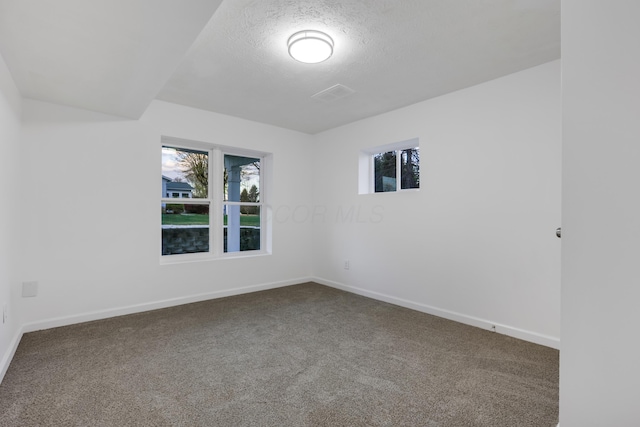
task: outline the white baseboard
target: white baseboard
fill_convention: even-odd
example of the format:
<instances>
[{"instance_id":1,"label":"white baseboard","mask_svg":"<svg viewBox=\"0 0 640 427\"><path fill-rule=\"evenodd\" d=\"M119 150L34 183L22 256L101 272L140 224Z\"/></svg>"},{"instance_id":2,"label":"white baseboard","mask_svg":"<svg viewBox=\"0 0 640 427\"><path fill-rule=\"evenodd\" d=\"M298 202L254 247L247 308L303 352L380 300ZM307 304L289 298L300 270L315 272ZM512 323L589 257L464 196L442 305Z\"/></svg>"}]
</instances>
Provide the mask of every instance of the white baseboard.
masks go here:
<instances>
[{"instance_id":1,"label":"white baseboard","mask_svg":"<svg viewBox=\"0 0 640 427\"><path fill-rule=\"evenodd\" d=\"M17 349L23 334L23 328L17 328L16 332L0 362L0 384L1 384Z\"/></svg>"},{"instance_id":2,"label":"white baseboard","mask_svg":"<svg viewBox=\"0 0 640 427\"><path fill-rule=\"evenodd\" d=\"M303 283L313 280L309 277L303 277L301 278L228 289L169 299L146 303L138 304L111 309L99 310L75 315L53 318L25 324L22 329L24 333L102 319L124 315L137 313L176 306L191 303L237 295L271 289Z\"/></svg>"},{"instance_id":3,"label":"white baseboard","mask_svg":"<svg viewBox=\"0 0 640 427\"><path fill-rule=\"evenodd\" d=\"M381 293L339 283L317 277L312 277L311 280L317 283L389 303L429 314L488 330L492 330L492 326L495 326L495 332L556 349L560 349L560 342L559 338L549 336L498 323L492 321L471 316L411 301Z\"/></svg>"},{"instance_id":4,"label":"white baseboard","mask_svg":"<svg viewBox=\"0 0 640 427\"><path fill-rule=\"evenodd\" d=\"M119 316L175 306L196 302L254 292L298 284L311 281L310 276L289 280L235 288L218 291L139 304L110 309L93 311L75 315L58 317L25 324L18 328L15 335L0 362L0 383L2 382L17 349L22 337L26 333L46 329Z\"/></svg>"},{"instance_id":5,"label":"white baseboard","mask_svg":"<svg viewBox=\"0 0 640 427\"><path fill-rule=\"evenodd\" d=\"M113 317L175 306L185 304L237 295L304 283L310 281L411 309L484 329L490 330L492 325L496 325L496 332L535 343L558 349L560 344L559 339L477 318L380 293L327 280L317 277L303 277L289 280L229 289L133 305L110 309L94 311L80 314L53 318L26 324L19 327L0 363L0 384L3 379L13 358L24 333Z\"/></svg>"}]
</instances>

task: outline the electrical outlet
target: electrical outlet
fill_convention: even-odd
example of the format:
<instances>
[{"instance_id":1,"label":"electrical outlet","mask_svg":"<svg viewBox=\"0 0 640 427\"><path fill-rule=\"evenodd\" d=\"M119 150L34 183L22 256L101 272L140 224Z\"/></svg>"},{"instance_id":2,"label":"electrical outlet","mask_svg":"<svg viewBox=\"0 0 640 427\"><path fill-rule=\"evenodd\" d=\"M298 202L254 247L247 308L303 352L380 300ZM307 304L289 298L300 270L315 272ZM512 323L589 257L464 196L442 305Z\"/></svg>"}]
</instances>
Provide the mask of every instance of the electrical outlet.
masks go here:
<instances>
[{"instance_id":1,"label":"electrical outlet","mask_svg":"<svg viewBox=\"0 0 640 427\"><path fill-rule=\"evenodd\" d=\"M349 260L345 260L344 263L344 269L349 270L350 268L350 262Z\"/></svg>"},{"instance_id":2,"label":"electrical outlet","mask_svg":"<svg viewBox=\"0 0 640 427\"><path fill-rule=\"evenodd\" d=\"M38 282L36 281L31 281L27 282L23 282L22 285L22 297L36 297L38 292Z\"/></svg>"}]
</instances>

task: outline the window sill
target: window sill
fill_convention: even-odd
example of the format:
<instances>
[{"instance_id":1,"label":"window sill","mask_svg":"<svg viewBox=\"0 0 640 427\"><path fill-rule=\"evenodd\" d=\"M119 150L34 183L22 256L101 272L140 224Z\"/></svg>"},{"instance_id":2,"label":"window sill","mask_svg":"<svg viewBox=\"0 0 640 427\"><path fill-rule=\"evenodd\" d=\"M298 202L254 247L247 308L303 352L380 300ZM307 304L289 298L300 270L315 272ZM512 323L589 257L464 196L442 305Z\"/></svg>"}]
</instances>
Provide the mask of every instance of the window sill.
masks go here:
<instances>
[{"instance_id":1,"label":"window sill","mask_svg":"<svg viewBox=\"0 0 640 427\"><path fill-rule=\"evenodd\" d=\"M381 192L366 192L357 194L361 196L366 195L372 195L391 194L395 194L412 193L416 193L420 192L420 188L413 188L409 189L405 189L393 191Z\"/></svg>"},{"instance_id":2,"label":"window sill","mask_svg":"<svg viewBox=\"0 0 640 427\"><path fill-rule=\"evenodd\" d=\"M262 257L271 255L271 252L261 251L249 251L245 252L237 252L224 254L216 256L209 254L199 254L197 253L193 254L165 255L160 257L160 265L167 265L204 262L239 259Z\"/></svg>"}]
</instances>

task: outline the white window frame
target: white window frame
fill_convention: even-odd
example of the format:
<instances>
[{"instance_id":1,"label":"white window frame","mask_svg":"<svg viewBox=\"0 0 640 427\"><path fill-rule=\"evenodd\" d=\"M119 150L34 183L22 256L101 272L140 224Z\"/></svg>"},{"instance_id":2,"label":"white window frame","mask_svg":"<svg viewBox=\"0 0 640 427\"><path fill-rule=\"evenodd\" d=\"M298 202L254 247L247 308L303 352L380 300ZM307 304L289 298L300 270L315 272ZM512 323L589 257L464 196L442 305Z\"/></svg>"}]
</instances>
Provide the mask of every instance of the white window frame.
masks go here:
<instances>
[{"instance_id":1,"label":"white window frame","mask_svg":"<svg viewBox=\"0 0 640 427\"><path fill-rule=\"evenodd\" d=\"M406 149L417 148L420 150L419 138L413 138L411 139L389 144L382 145L366 149L361 151L359 157L358 194L391 194L420 191L420 188L401 189L401 152ZM375 192L375 182L374 159L375 155L392 151L396 152L396 175L397 183L395 191L379 192ZM420 177L422 174L422 167L420 167ZM422 158L419 165L422 166Z\"/></svg>"},{"instance_id":2,"label":"white window frame","mask_svg":"<svg viewBox=\"0 0 640 427\"><path fill-rule=\"evenodd\" d=\"M159 246L160 260L161 264L167 264L258 256L271 254L271 248L270 239L271 235L270 224L268 220L270 209L266 202L268 198L268 183L266 178L270 172L271 154L257 151L225 146L173 137L162 136L160 148L169 147L179 149L196 150L208 153L208 198L178 198L162 197L159 202L173 204L200 204L209 206L209 251L185 254L162 255L162 232L160 232ZM258 206L260 210L260 250L224 252L224 226L223 209L224 205ZM224 201L224 158L226 154L236 156L251 157L260 159L260 167L259 186L260 196L258 202L236 202ZM159 229L162 230L162 220Z\"/></svg>"}]
</instances>

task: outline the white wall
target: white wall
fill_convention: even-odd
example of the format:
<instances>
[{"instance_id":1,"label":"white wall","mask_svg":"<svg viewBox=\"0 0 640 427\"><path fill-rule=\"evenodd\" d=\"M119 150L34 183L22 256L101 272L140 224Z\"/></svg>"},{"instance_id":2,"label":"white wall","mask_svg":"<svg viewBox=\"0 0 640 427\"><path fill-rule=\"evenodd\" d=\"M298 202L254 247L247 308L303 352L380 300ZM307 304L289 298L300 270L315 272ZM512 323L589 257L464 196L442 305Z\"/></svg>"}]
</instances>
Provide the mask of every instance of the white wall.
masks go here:
<instances>
[{"instance_id":1,"label":"white wall","mask_svg":"<svg viewBox=\"0 0 640 427\"><path fill-rule=\"evenodd\" d=\"M500 332L556 347L560 336L560 241L554 234L560 223L560 167L561 133L560 62L556 61L317 135L314 154L314 200L317 215L310 220L314 225L314 275L322 282L486 328L494 324ZM365 148L416 138L420 139L421 161L421 188L418 193L358 195L358 152ZM350 270L342 268L346 259L350 261ZM353 217L344 216L352 208Z\"/></svg>"},{"instance_id":2,"label":"white wall","mask_svg":"<svg viewBox=\"0 0 640 427\"><path fill-rule=\"evenodd\" d=\"M21 97L1 55L0 57L0 157L2 161L0 168L0 183L2 183L2 204L0 210L0 382L4 375L6 368L15 348L15 343L11 344L16 337L18 326L15 298L15 284L18 277L19 245L19 232L21 225L21 207L19 201L23 179L21 164L20 141L20 131ZM9 316L6 323L2 323L2 309L6 305Z\"/></svg>"},{"instance_id":3,"label":"white wall","mask_svg":"<svg viewBox=\"0 0 640 427\"><path fill-rule=\"evenodd\" d=\"M17 323L26 331L299 282L313 276L322 282L483 327L495 324L500 332L557 347L559 336L559 242L553 231L559 224L560 129L559 62L555 62L314 136L155 100L139 122L32 100L23 100L21 144L24 160L10 174L22 177L20 218L28 225L20 237L24 251L14 289L18 294L20 281L39 281L39 295L34 298L16 298L13 309ZM159 199L160 135L197 140L273 153L273 256L168 265L159 265ZM359 149L419 137L422 155L422 190L403 194L358 195L357 173ZM350 259L351 270L342 269L345 260Z\"/></svg>"},{"instance_id":4,"label":"white wall","mask_svg":"<svg viewBox=\"0 0 640 427\"><path fill-rule=\"evenodd\" d=\"M616 0L605 2L562 0L563 98L563 162L562 335L560 377L560 418L562 427L640 426L640 407L638 403L640 379L640 344L638 339L640 323L640 119L640 53L638 49L640 2Z\"/></svg>"},{"instance_id":5,"label":"white wall","mask_svg":"<svg viewBox=\"0 0 640 427\"><path fill-rule=\"evenodd\" d=\"M29 178L25 200L21 211L30 226L25 238L27 275L20 279L39 281L39 293L36 298L20 298L21 320L29 330L235 293L298 282L309 277L311 271L310 246L311 226L307 224L284 221L273 223L273 254L259 257L166 265L160 265L160 136L165 135L252 149L273 153L274 173L270 203L275 207L311 203L311 181L305 159L309 158L311 137L300 133L162 102L154 102L139 122L37 101L25 100L23 106L23 141L28 154L19 174Z\"/></svg>"}]
</instances>

